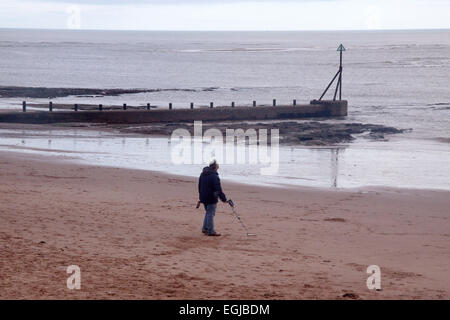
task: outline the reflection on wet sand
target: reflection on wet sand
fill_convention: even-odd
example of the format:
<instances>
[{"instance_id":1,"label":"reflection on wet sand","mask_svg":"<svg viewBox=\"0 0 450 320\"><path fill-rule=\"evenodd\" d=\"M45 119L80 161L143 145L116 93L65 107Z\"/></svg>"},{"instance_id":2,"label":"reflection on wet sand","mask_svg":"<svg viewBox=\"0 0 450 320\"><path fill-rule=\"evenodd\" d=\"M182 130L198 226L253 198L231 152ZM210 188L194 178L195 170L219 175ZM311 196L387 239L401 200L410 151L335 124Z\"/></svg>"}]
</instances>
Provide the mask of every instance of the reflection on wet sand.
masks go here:
<instances>
[{"instance_id":1,"label":"reflection on wet sand","mask_svg":"<svg viewBox=\"0 0 450 320\"><path fill-rule=\"evenodd\" d=\"M339 165L339 153L340 149L338 148L334 148L330 149L331 153L331 187L337 188L338 186ZM346 149L341 149L344 150Z\"/></svg>"}]
</instances>

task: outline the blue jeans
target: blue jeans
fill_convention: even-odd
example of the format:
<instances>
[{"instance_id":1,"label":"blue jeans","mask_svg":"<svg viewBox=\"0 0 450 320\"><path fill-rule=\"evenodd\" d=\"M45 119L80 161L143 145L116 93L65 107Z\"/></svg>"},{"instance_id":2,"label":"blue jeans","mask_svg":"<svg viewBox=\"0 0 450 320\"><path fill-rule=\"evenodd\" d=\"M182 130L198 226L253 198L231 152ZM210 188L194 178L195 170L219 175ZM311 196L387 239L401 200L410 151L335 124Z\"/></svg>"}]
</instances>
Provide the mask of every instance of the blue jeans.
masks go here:
<instances>
[{"instance_id":1,"label":"blue jeans","mask_svg":"<svg viewBox=\"0 0 450 320\"><path fill-rule=\"evenodd\" d=\"M209 234L213 234L215 232L214 227L214 218L217 206L217 204L209 204L204 206L206 211L203 224L202 232Z\"/></svg>"}]
</instances>

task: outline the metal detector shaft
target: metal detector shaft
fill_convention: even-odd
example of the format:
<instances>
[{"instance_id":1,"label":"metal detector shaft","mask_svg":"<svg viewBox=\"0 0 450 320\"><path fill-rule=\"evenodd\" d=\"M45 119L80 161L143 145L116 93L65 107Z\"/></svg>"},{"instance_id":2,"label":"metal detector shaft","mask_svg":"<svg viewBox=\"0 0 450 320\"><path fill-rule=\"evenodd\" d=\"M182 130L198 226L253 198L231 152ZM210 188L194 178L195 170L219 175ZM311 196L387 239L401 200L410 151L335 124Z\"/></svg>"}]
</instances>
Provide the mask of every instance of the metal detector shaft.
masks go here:
<instances>
[{"instance_id":1,"label":"metal detector shaft","mask_svg":"<svg viewBox=\"0 0 450 320\"><path fill-rule=\"evenodd\" d=\"M247 236L256 236L256 234L250 233L244 223L241 219L238 213L236 212L234 204L232 200L231 199L227 202L230 204L233 213L240 223L245 230L247 234Z\"/></svg>"}]
</instances>

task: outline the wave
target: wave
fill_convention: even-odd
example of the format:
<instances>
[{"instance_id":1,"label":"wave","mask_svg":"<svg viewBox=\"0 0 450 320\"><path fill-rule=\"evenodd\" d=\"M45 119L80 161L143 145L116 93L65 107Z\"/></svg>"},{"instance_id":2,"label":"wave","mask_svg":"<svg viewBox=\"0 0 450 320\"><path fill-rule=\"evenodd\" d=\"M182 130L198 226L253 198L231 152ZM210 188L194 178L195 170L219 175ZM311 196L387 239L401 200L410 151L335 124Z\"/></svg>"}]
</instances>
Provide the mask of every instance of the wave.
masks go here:
<instances>
[{"instance_id":1,"label":"wave","mask_svg":"<svg viewBox=\"0 0 450 320\"><path fill-rule=\"evenodd\" d=\"M240 48L224 48L202 49L198 48L194 49L178 49L174 51L185 53L202 53L225 52L286 52L309 51L319 51L322 49L314 48L283 48L263 47L244 47Z\"/></svg>"}]
</instances>

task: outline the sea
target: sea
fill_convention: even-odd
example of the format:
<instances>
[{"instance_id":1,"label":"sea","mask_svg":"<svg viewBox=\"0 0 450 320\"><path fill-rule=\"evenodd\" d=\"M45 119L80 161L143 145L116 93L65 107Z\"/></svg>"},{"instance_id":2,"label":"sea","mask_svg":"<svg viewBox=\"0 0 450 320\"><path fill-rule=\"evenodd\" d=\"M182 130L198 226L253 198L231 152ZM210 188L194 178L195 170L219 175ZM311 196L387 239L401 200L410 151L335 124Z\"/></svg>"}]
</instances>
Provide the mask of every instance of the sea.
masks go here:
<instances>
[{"instance_id":1,"label":"sea","mask_svg":"<svg viewBox=\"0 0 450 320\"><path fill-rule=\"evenodd\" d=\"M114 96L73 96L50 99L55 103L71 103L144 105L148 103L166 109L171 102L175 108L188 108L191 102L200 107L210 105L230 105L233 100L237 105L250 106L254 100L259 105L270 105L275 98L278 104L291 104L294 98L300 104L319 98L339 67L338 45L343 44L346 50L343 54L342 98L349 101L349 114L345 119L320 121L338 121L380 124L409 130L402 134L386 136L387 140L375 141L360 136L352 143L322 147L280 146L280 171L273 176L260 175L259 167L250 165L224 165L220 171L224 179L246 183L278 186L293 185L340 188L355 188L367 186L382 186L450 190L450 30L356 31L261 32L176 32L0 29L0 86L91 88L125 88L156 89L152 92ZM202 165L177 165L170 161L170 145L165 138L158 137L117 135L101 132L85 131L81 128L61 131L0 130L0 149L37 153L77 156L79 162L92 163L197 176ZM35 103L48 103L49 99L20 97L8 98L0 96L0 109L21 109L22 100L26 100L31 106ZM333 87L325 98L333 98Z\"/></svg>"}]
</instances>

